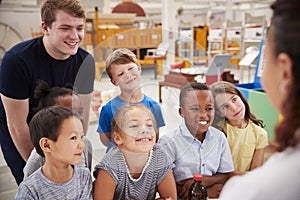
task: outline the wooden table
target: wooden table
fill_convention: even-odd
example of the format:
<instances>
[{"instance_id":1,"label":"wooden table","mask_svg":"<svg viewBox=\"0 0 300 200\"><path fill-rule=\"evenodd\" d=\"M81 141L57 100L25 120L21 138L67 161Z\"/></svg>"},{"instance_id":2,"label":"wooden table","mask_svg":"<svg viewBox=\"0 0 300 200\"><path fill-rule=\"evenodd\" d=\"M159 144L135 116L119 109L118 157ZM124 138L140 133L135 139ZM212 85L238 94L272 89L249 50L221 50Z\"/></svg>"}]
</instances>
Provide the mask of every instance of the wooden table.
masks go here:
<instances>
[{"instance_id":1,"label":"wooden table","mask_svg":"<svg viewBox=\"0 0 300 200\"><path fill-rule=\"evenodd\" d=\"M153 56L145 56L144 59L147 60L153 60L154 62L154 78L157 79L157 70L158 72L157 67L157 61L160 60L165 60L166 58L166 56L159 56L155 55Z\"/></svg>"},{"instance_id":2,"label":"wooden table","mask_svg":"<svg viewBox=\"0 0 300 200\"><path fill-rule=\"evenodd\" d=\"M162 97L161 99L162 94L161 91L163 86L171 87L180 89L189 83L194 82L196 82L195 79L196 76L200 75L204 75L204 73L191 73L193 74L187 73L183 73L179 71L175 70L169 70L169 74L165 75L164 77L164 81L159 82L159 100L160 104L162 101Z\"/></svg>"}]
</instances>

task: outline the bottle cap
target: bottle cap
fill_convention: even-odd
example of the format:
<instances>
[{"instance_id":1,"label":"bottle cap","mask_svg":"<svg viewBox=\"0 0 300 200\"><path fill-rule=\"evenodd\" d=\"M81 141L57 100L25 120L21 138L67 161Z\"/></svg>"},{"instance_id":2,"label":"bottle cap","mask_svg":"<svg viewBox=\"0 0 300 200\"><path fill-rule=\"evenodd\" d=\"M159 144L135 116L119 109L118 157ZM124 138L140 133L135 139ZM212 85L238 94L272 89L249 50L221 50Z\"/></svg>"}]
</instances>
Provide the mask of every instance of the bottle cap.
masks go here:
<instances>
[{"instance_id":1,"label":"bottle cap","mask_svg":"<svg viewBox=\"0 0 300 200\"><path fill-rule=\"evenodd\" d=\"M202 175L200 174L194 174L194 180L198 181L202 181Z\"/></svg>"}]
</instances>

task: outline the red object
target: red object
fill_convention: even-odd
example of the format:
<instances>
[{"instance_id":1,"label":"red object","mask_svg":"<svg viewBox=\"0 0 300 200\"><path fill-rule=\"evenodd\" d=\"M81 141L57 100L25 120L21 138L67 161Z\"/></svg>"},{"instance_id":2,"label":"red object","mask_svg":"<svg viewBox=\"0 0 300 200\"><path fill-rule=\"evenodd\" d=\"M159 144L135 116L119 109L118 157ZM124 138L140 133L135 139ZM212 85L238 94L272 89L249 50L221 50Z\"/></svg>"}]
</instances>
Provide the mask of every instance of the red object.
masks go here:
<instances>
[{"instance_id":1,"label":"red object","mask_svg":"<svg viewBox=\"0 0 300 200\"><path fill-rule=\"evenodd\" d=\"M173 69L179 69L184 68L184 66L183 62L178 62L180 63L175 63L170 65L170 68Z\"/></svg>"},{"instance_id":2,"label":"red object","mask_svg":"<svg viewBox=\"0 0 300 200\"><path fill-rule=\"evenodd\" d=\"M194 180L198 181L202 181L202 175L200 174L195 174L194 176Z\"/></svg>"},{"instance_id":3,"label":"red object","mask_svg":"<svg viewBox=\"0 0 300 200\"><path fill-rule=\"evenodd\" d=\"M218 75L206 75L206 85L210 85L218 81ZM220 82L222 79L222 77L220 77Z\"/></svg>"},{"instance_id":4,"label":"red object","mask_svg":"<svg viewBox=\"0 0 300 200\"><path fill-rule=\"evenodd\" d=\"M207 192L206 188L202 182L202 175L200 174L195 174L194 177L194 181L190 187L189 189L188 198L190 200L206 200L208 199Z\"/></svg>"},{"instance_id":5,"label":"red object","mask_svg":"<svg viewBox=\"0 0 300 200\"><path fill-rule=\"evenodd\" d=\"M145 12L144 12L143 8L142 8L137 4L133 2L123 2L117 5L117 6L113 8L112 13L136 13L136 16L146 16Z\"/></svg>"}]
</instances>

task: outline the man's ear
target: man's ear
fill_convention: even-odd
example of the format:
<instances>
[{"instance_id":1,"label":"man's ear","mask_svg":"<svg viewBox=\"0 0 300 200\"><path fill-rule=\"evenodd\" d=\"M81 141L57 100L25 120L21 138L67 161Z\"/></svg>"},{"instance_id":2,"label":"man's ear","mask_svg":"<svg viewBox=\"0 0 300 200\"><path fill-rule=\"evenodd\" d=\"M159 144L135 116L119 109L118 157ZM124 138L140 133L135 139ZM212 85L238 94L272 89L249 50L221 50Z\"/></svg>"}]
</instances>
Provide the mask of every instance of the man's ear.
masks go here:
<instances>
[{"instance_id":1,"label":"man's ear","mask_svg":"<svg viewBox=\"0 0 300 200\"><path fill-rule=\"evenodd\" d=\"M115 142L117 146L121 145L123 143L122 138L120 134L121 133L115 132L112 133L112 134L114 142Z\"/></svg>"},{"instance_id":2,"label":"man's ear","mask_svg":"<svg viewBox=\"0 0 300 200\"><path fill-rule=\"evenodd\" d=\"M45 137L42 137L39 142L39 144L41 148L43 151L44 152L51 152L51 140Z\"/></svg>"},{"instance_id":3,"label":"man's ear","mask_svg":"<svg viewBox=\"0 0 300 200\"><path fill-rule=\"evenodd\" d=\"M41 27L44 34L45 35L49 35L49 30L48 32L49 28L44 22L42 22Z\"/></svg>"}]
</instances>

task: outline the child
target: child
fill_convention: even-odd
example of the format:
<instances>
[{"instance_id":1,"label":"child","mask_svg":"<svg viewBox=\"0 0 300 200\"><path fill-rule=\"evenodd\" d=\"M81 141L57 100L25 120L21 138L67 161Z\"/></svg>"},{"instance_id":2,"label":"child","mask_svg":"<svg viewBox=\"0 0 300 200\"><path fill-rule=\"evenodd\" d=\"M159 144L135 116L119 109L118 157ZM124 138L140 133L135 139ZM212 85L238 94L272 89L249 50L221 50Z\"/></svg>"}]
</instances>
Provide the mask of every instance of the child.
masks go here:
<instances>
[{"instance_id":1,"label":"child","mask_svg":"<svg viewBox=\"0 0 300 200\"><path fill-rule=\"evenodd\" d=\"M84 135L83 126L78 113L65 107L53 106L41 110L33 117L29 125L30 131L30 136L33 144L38 154L45 157L45 164L41 167L21 183L19 187L15 198L16 200L23 199L92 199L92 181L90 171L84 167L76 166L80 163L82 154L84 149L84 143L81 137Z\"/></svg>"},{"instance_id":2,"label":"child","mask_svg":"<svg viewBox=\"0 0 300 200\"><path fill-rule=\"evenodd\" d=\"M207 85L200 83L191 83L181 89L179 100L180 102L179 114L183 117L182 123L175 129L164 135L159 141L162 147L171 158L175 166L173 170L176 183L178 196L179 198L186 199L188 195L188 190L193 181L193 175L199 173L203 175L203 183L207 188L209 198L217 198L224 184L227 180L229 175L234 169L231 155L228 143L225 136L222 132L211 126L214 118L214 100L212 94Z\"/></svg>"},{"instance_id":3,"label":"child","mask_svg":"<svg viewBox=\"0 0 300 200\"><path fill-rule=\"evenodd\" d=\"M82 120L83 120L82 113L83 108L82 108L80 100L77 94L73 91L71 86L61 87L57 87L49 88L48 84L44 81L40 81L35 89L35 97L39 102L37 110L55 105L60 105L72 109L76 111L80 114ZM23 170L24 174L24 179L26 178L44 164L45 158L41 156L37 153L35 149L33 149L29 157ZM92 154L92 147L91 143L85 135L83 138L85 145L84 153L82 155L82 160L80 165L87 167L91 170Z\"/></svg>"},{"instance_id":4,"label":"child","mask_svg":"<svg viewBox=\"0 0 300 200\"><path fill-rule=\"evenodd\" d=\"M117 146L113 147L104 157L100 163L96 165L94 173L96 180L94 190L94 199L155 199L157 190L162 198L171 198L176 199L176 187L172 172L172 164L166 155L156 142L155 125L155 120L150 110L144 104L128 104L121 107L116 113L112 122L112 136Z\"/></svg>"},{"instance_id":5,"label":"child","mask_svg":"<svg viewBox=\"0 0 300 200\"><path fill-rule=\"evenodd\" d=\"M107 58L106 63L106 71L111 80L111 83L115 85L115 86L119 86L121 91L120 95L116 97L103 106L101 110L97 132L100 133L100 139L103 144L107 147L107 151L113 146L115 145L111 138L111 123L113 116L120 107L125 104L132 104L141 103L145 105L150 109L154 116L157 123L157 130L156 128L157 140L159 135L159 127L165 126L165 123L160 106L157 102L145 95L143 93L141 89L141 68L135 55L130 50L121 48L116 50Z\"/></svg>"},{"instance_id":6,"label":"child","mask_svg":"<svg viewBox=\"0 0 300 200\"><path fill-rule=\"evenodd\" d=\"M233 174L241 174L263 165L264 157L264 149L268 144L267 132L263 128L262 120L257 119L251 112L247 101L241 92L232 84L228 82L223 81L217 82L211 85L212 92L215 99L216 115L214 124L221 127L227 137L234 163L235 173Z\"/></svg>"}]
</instances>

